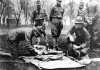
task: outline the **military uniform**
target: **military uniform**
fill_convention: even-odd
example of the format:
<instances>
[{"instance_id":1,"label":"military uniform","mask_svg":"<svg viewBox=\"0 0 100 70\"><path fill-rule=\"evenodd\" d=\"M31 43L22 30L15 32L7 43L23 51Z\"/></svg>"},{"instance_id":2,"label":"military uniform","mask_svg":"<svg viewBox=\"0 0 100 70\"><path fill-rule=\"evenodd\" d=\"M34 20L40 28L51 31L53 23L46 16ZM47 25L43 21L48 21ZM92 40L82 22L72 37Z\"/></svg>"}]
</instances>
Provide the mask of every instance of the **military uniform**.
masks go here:
<instances>
[{"instance_id":1,"label":"military uniform","mask_svg":"<svg viewBox=\"0 0 100 70\"><path fill-rule=\"evenodd\" d=\"M77 28L73 27L70 33L72 34L75 33L76 37L75 42L74 40L74 44L78 45L82 45L80 44L87 42L85 41L89 41L90 37L90 34L88 32L85 28Z\"/></svg>"},{"instance_id":2,"label":"military uniform","mask_svg":"<svg viewBox=\"0 0 100 70\"><path fill-rule=\"evenodd\" d=\"M33 17L32 17L33 24L35 22L34 26L35 25L35 27L37 27L39 31L41 31L45 33L45 24L44 24L44 20L47 20L48 17L47 17L46 11L44 9L40 9L40 11L37 10L33 11ZM39 27L39 28L38 28Z\"/></svg>"},{"instance_id":3,"label":"military uniform","mask_svg":"<svg viewBox=\"0 0 100 70\"><path fill-rule=\"evenodd\" d=\"M44 10L40 10L40 12L36 10L33 12L32 22L33 21L34 22L35 20L35 26L42 26L45 19L47 19L47 15L45 10L43 9Z\"/></svg>"},{"instance_id":4,"label":"military uniform","mask_svg":"<svg viewBox=\"0 0 100 70\"><path fill-rule=\"evenodd\" d=\"M75 34L75 40L74 41L70 41L70 39L68 38L68 42L70 43L68 45L70 46L68 47L68 53L67 53L70 56L74 57L74 58L76 58L76 59L81 59L83 57L87 55L87 50L89 49L89 46L90 46L90 41L89 40L90 40L90 35L88 32L85 28L76 28L74 27L72 28L71 32L70 32L72 36L73 34ZM84 43L85 45L83 45ZM83 45L83 46L82 45ZM75 47L76 46L76 47Z\"/></svg>"},{"instance_id":5,"label":"military uniform","mask_svg":"<svg viewBox=\"0 0 100 70\"><path fill-rule=\"evenodd\" d=\"M34 55L34 56L38 54L34 50L32 46L30 39L31 38L32 31L34 30L30 28L25 28L25 29L20 28L21 29L13 30L8 33L8 35L7 35L7 41L9 45L13 45L13 48L11 46L8 47L12 50L11 54L13 54L14 55L14 57L17 57L19 53L20 54L19 52L18 54L16 54L16 51L20 51L21 48L26 48L30 52L30 54ZM26 29L28 29L28 31ZM24 44L22 45L22 44ZM15 51L15 50L17 50ZM18 49L19 49L19 50ZM13 51L14 50L14 51Z\"/></svg>"},{"instance_id":6,"label":"military uniform","mask_svg":"<svg viewBox=\"0 0 100 70\"><path fill-rule=\"evenodd\" d=\"M52 8L50 15L50 20L52 24L51 32L53 37L59 37L62 29L63 27L62 21L64 10L61 6L57 6L56 4L56 6Z\"/></svg>"},{"instance_id":7,"label":"military uniform","mask_svg":"<svg viewBox=\"0 0 100 70\"><path fill-rule=\"evenodd\" d=\"M71 30L70 32L71 36L70 38L70 35L68 39L69 45L68 49L69 53L67 53L71 56L76 57L74 58L80 59L80 58L85 56L87 53L88 48L89 50L90 42L90 37L91 37L89 33L86 28L85 28L83 23L85 23L78 20L80 19L77 19L75 23L75 25ZM72 37L72 38L71 39L71 37Z\"/></svg>"},{"instance_id":8,"label":"military uniform","mask_svg":"<svg viewBox=\"0 0 100 70\"><path fill-rule=\"evenodd\" d=\"M82 18L82 22L83 21L85 26L87 26L88 22L87 21L88 13L87 9L84 8L84 2L80 2L80 4L77 16L80 16Z\"/></svg>"}]
</instances>

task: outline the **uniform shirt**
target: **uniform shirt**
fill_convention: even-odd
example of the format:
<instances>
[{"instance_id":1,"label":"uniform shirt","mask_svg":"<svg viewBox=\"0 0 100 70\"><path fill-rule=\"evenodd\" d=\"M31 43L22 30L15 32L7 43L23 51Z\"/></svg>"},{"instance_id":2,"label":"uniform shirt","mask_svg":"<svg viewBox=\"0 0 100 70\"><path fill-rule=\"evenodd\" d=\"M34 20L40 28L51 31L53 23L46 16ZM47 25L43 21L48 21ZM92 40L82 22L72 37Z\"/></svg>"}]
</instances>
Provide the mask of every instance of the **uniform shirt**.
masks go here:
<instances>
[{"instance_id":1,"label":"uniform shirt","mask_svg":"<svg viewBox=\"0 0 100 70\"><path fill-rule=\"evenodd\" d=\"M41 26L43 24L44 20L48 20L46 19L48 18L45 10L43 9L42 11L41 9L39 13L37 10L33 11L33 16L32 18L33 24L35 20L35 26Z\"/></svg>"},{"instance_id":2,"label":"uniform shirt","mask_svg":"<svg viewBox=\"0 0 100 70\"><path fill-rule=\"evenodd\" d=\"M53 18L55 18L62 19L63 17L64 9L60 6L56 6L58 5L54 6L51 10L50 16L50 20L51 22Z\"/></svg>"},{"instance_id":3,"label":"uniform shirt","mask_svg":"<svg viewBox=\"0 0 100 70\"><path fill-rule=\"evenodd\" d=\"M90 39L90 35L88 31L84 28L77 28L73 27L70 33L73 34L75 33L76 37L74 43L74 44L78 45L82 45L80 44L84 43Z\"/></svg>"}]
</instances>

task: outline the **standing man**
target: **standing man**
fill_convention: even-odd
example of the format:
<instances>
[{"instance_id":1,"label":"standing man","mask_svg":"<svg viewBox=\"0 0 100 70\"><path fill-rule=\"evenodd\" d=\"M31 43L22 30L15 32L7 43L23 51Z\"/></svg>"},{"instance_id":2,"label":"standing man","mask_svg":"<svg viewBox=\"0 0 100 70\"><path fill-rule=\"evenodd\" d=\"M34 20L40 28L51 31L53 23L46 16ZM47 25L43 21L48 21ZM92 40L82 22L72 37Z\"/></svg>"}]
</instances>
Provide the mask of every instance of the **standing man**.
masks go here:
<instances>
[{"instance_id":1,"label":"standing man","mask_svg":"<svg viewBox=\"0 0 100 70\"><path fill-rule=\"evenodd\" d=\"M84 14L84 2L80 2L79 7L78 13L77 16L82 16L83 18Z\"/></svg>"},{"instance_id":2,"label":"standing man","mask_svg":"<svg viewBox=\"0 0 100 70\"><path fill-rule=\"evenodd\" d=\"M38 30L38 37L37 35L38 39L38 45L40 42L41 32L44 36L45 37L46 36L45 31L45 26L44 21L46 20L47 22L48 18L45 10L41 8L40 0L37 0L36 5L36 10L34 10L32 16L33 14L32 19L33 24Z\"/></svg>"},{"instance_id":3,"label":"standing man","mask_svg":"<svg viewBox=\"0 0 100 70\"><path fill-rule=\"evenodd\" d=\"M91 47L92 50L95 46L95 42L94 39L95 33L94 35L95 31L95 28L98 29L100 27L94 27L98 24L99 17L98 10L98 3L99 5L98 1L94 0L90 0L87 4L88 18L88 23L89 23L87 27L86 27L89 32L91 36L91 43L90 41L91 45L90 43ZM90 24L90 22L91 22L91 23Z\"/></svg>"},{"instance_id":4,"label":"standing man","mask_svg":"<svg viewBox=\"0 0 100 70\"><path fill-rule=\"evenodd\" d=\"M80 2L79 7L78 14L76 15L81 17L83 21L85 26L87 26L87 20L86 22L88 14L87 9L85 9L85 7L84 2Z\"/></svg>"},{"instance_id":5,"label":"standing man","mask_svg":"<svg viewBox=\"0 0 100 70\"><path fill-rule=\"evenodd\" d=\"M61 5L62 0L61 2L61 0L57 0L57 4L51 9L50 15L49 19L50 17L50 21L52 25L51 28L51 32L53 39L53 44L54 42L53 46L53 50L54 48L55 50L58 45L57 40L59 37L61 33L63 26L62 22L64 11L64 10Z\"/></svg>"}]
</instances>

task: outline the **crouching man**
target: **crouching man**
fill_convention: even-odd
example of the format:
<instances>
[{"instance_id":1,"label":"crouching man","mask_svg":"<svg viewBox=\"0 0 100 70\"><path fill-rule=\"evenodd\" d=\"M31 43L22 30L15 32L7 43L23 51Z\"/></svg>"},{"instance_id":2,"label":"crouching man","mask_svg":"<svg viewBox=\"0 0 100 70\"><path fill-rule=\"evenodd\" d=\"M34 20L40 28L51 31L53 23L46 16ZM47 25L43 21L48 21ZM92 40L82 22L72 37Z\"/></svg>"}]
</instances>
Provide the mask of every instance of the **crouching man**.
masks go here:
<instances>
[{"instance_id":1,"label":"crouching man","mask_svg":"<svg viewBox=\"0 0 100 70\"><path fill-rule=\"evenodd\" d=\"M7 41L9 45L9 49L11 50L11 54L16 58L18 57L20 53L16 53L16 51L20 51L18 50L22 48L26 49L27 49L27 51L31 54L29 55L35 56L39 54L45 53L46 49L46 47L45 46L37 45L34 46L34 44L32 44L32 37L37 37L41 35L39 34L43 34L39 31L37 31L39 30L34 28L36 27L32 28L28 28L26 27L25 29L21 28L13 30L8 33L8 37ZM21 44L24 43L21 47L20 44ZM29 31L26 31L27 30Z\"/></svg>"},{"instance_id":2,"label":"crouching man","mask_svg":"<svg viewBox=\"0 0 100 70\"><path fill-rule=\"evenodd\" d=\"M68 38L69 45L68 50L68 55L80 60L81 59L86 56L87 56L87 53L89 48L90 36L89 32L88 32L84 26L85 25L81 22L75 22L75 26L71 29L70 34Z\"/></svg>"}]
</instances>

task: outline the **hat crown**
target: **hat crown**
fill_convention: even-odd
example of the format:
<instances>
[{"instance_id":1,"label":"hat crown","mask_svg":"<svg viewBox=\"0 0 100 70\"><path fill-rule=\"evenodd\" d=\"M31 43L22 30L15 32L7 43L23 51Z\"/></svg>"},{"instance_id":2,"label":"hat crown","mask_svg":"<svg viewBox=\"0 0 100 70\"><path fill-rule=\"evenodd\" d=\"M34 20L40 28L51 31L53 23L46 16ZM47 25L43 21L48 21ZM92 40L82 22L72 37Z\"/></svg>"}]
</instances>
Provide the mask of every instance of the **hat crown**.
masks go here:
<instances>
[{"instance_id":1,"label":"hat crown","mask_svg":"<svg viewBox=\"0 0 100 70\"><path fill-rule=\"evenodd\" d=\"M79 16L75 19L78 21L82 21L82 17L80 16Z\"/></svg>"},{"instance_id":2,"label":"hat crown","mask_svg":"<svg viewBox=\"0 0 100 70\"><path fill-rule=\"evenodd\" d=\"M76 19L75 23L83 23L83 20L81 16L78 16Z\"/></svg>"},{"instance_id":3,"label":"hat crown","mask_svg":"<svg viewBox=\"0 0 100 70\"><path fill-rule=\"evenodd\" d=\"M62 2L62 0L58 0L56 1Z\"/></svg>"}]
</instances>

